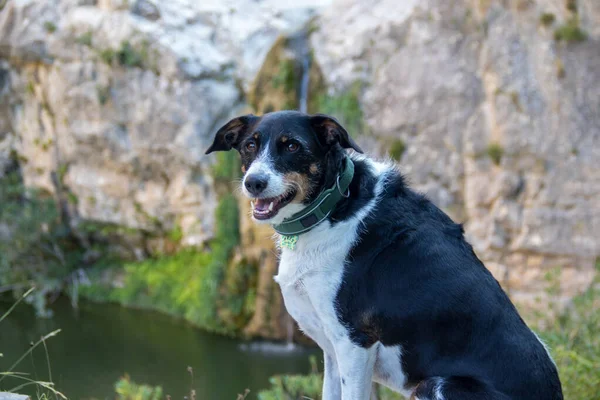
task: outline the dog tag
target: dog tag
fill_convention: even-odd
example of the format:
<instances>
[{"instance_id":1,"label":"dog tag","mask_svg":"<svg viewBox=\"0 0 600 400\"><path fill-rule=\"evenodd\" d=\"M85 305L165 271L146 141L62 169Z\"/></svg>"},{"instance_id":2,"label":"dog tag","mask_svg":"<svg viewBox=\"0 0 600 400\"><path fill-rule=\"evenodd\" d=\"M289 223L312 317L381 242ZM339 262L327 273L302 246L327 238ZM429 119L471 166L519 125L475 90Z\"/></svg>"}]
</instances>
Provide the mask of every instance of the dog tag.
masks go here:
<instances>
[{"instance_id":1,"label":"dog tag","mask_svg":"<svg viewBox=\"0 0 600 400\"><path fill-rule=\"evenodd\" d=\"M294 250L298 239L298 235L282 235L281 242L281 246L284 247L291 249L289 250Z\"/></svg>"}]
</instances>

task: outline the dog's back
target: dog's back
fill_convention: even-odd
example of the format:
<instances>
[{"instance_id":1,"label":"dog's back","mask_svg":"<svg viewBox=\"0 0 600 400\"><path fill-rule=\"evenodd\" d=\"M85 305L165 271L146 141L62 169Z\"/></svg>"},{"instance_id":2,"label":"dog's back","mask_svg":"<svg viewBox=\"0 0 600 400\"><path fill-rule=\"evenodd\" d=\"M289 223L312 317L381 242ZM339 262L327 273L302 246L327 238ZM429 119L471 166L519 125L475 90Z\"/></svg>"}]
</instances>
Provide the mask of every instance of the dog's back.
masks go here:
<instances>
[{"instance_id":1,"label":"dog's back","mask_svg":"<svg viewBox=\"0 0 600 400\"><path fill-rule=\"evenodd\" d=\"M220 128L208 152L235 149L240 152L244 174L242 190L252 202L252 215L256 221L273 225L280 236L281 260L276 278L281 288L287 310L300 326L324 351L324 399L367 400L373 379L413 398L437 400L494 399L498 400L563 399L556 369L543 345L525 324L499 285L478 259L464 238L462 229L424 197L410 190L394 167L354 155L350 159L345 149L363 152L339 122L328 116L286 111L267 114L261 117L250 115L235 118Z\"/></svg>"},{"instance_id":2,"label":"dog's back","mask_svg":"<svg viewBox=\"0 0 600 400\"><path fill-rule=\"evenodd\" d=\"M562 400L561 387L556 368L544 346L523 321L497 282L476 256L463 236L463 230L426 198L409 190L398 172L390 172L377 206L364 221L360 239L349 254L343 280L336 299L340 319L349 325L354 342L367 346L380 342L386 347L401 346L400 362L408 386L415 387L414 396L419 399L537 399Z\"/></svg>"}]
</instances>

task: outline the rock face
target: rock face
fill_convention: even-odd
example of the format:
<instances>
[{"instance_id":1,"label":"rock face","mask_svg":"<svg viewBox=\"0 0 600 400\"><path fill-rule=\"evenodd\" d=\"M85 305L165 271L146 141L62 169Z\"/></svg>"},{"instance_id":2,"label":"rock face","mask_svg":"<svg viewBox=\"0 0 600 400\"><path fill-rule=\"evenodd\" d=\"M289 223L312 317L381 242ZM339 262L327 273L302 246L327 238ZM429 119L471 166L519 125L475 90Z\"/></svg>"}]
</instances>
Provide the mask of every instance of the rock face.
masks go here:
<instances>
[{"instance_id":1,"label":"rock face","mask_svg":"<svg viewBox=\"0 0 600 400\"><path fill-rule=\"evenodd\" d=\"M277 38L304 30L311 33L312 57L308 109L330 104L347 108L348 99L332 101L351 87L364 117L364 132L354 132L364 148L377 155L393 154L415 186L464 225L475 250L517 302L533 303L558 281L559 297L565 300L589 286L600 251L600 23L600 7L596 0L521 0L507 1L460 0L354 1L304 0L289 6L273 0L253 1L60 0L9 2L0 12L0 171L17 154L26 184L54 191L53 174L68 190L78 217L149 230L181 229L184 245L202 244L213 235L218 194L212 174L214 158L202 156L217 128L234 114L251 111L249 102L261 112L282 94L265 93L257 74L267 70L273 87L279 64L289 60L290 54L264 61L282 42ZM248 328L250 334L283 337L286 328L260 315L286 316L271 277L277 265L268 232L243 220L243 256L260 262L259 297L263 300ZM279 88L288 104L298 89L285 87L298 70L292 66ZM330 102L314 98L328 92Z\"/></svg>"},{"instance_id":2,"label":"rock face","mask_svg":"<svg viewBox=\"0 0 600 400\"><path fill-rule=\"evenodd\" d=\"M76 202L80 217L145 229L181 227L186 244L200 244L212 235L216 200L209 168L215 158L203 156L216 128L244 106L243 88L250 84L265 55L280 34L298 30L313 14L310 3L283 8L271 2L236 1L232 2L158 2L147 0L133 2L109 0L87 2L69 0L9 2L0 15L0 56L9 61L0 67L0 97L10 87L13 97L12 104L0 107L0 161L9 130L19 136L13 145L21 159L24 178L27 184L53 190L51 171L58 171Z\"/></svg>"},{"instance_id":3,"label":"rock face","mask_svg":"<svg viewBox=\"0 0 600 400\"><path fill-rule=\"evenodd\" d=\"M28 400L31 398L30 397L26 395L22 395L14 393L6 392L0 392L0 400Z\"/></svg>"},{"instance_id":4,"label":"rock face","mask_svg":"<svg viewBox=\"0 0 600 400\"><path fill-rule=\"evenodd\" d=\"M391 142L402 140L406 149L399 163L415 186L456 219L465 223L467 234L479 255L517 302L533 303L552 285L547 279L557 267L560 293L565 299L585 289L594 273L594 264L600 253L600 121L600 38L597 1L531 1L493 2L457 0L356 2L341 0L322 14L312 42L326 80L331 87L342 90L358 80L364 85L361 99L370 136L362 139L365 146L383 155ZM587 36L583 41L563 40L554 32L573 20ZM552 22L541 22L544 13L551 16Z\"/></svg>"}]
</instances>

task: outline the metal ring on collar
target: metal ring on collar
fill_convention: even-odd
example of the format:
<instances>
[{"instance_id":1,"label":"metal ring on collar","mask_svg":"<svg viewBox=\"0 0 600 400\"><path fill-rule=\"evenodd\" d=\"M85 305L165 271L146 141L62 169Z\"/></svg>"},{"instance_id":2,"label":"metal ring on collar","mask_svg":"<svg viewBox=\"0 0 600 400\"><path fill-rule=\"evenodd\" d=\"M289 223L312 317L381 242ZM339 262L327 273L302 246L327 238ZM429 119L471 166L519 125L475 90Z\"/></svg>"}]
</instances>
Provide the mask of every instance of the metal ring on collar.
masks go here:
<instances>
[{"instance_id":1,"label":"metal ring on collar","mask_svg":"<svg viewBox=\"0 0 600 400\"><path fill-rule=\"evenodd\" d=\"M348 187L347 191L347 194L342 193L340 186L339 179L340 181L340 177L339 173L336 180L336 184L338 191L342 197L347 198L350 196L350 190Z\"/></svg>"}]
</instances>

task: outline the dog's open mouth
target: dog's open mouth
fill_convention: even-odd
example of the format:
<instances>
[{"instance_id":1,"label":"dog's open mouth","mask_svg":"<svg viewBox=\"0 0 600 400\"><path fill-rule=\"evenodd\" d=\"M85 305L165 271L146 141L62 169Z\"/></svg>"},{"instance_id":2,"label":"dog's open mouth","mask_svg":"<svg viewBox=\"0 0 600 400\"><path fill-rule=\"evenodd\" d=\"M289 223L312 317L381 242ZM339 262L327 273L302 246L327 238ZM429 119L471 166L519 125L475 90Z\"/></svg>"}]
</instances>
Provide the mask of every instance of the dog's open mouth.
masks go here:
<instances>
[{"instance_id":1,"label":"dog's open mouth","mask_svg":"<svg viewBox=\"0 0 600 400\"><path fill-rule=\"evenodd\" d=\"M252 200L252 209L254 218L258 220L266 220L271 218L275 216L279 211L282 208L288 204L293 200L296 195L296 190L291 190L277 197L273 198L260 198Z\"/></svg>"}]
</instances>

